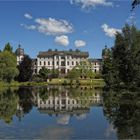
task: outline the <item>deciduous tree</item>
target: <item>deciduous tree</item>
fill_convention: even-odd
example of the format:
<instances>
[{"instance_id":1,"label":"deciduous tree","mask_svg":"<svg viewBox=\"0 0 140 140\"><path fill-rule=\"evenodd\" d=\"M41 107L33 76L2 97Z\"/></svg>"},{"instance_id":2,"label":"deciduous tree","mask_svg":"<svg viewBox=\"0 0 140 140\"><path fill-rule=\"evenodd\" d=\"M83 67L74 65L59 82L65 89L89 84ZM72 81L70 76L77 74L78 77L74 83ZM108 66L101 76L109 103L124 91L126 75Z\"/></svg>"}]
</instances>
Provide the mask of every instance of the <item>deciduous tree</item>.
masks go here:
<instances>
[{"instance_id":1,"label":"deciduous tree","mask_svg":"<svg viewBox=\"0 0 140 140\"><path fill-rule=\"evenodd\" d=\"M33 66L32 59L27 55L25 55L23 60L18 67L19 71L19 76L17 78L19 82L23 82L30 81L32 77L33 73Z\"/></svg>"}]
</instances>

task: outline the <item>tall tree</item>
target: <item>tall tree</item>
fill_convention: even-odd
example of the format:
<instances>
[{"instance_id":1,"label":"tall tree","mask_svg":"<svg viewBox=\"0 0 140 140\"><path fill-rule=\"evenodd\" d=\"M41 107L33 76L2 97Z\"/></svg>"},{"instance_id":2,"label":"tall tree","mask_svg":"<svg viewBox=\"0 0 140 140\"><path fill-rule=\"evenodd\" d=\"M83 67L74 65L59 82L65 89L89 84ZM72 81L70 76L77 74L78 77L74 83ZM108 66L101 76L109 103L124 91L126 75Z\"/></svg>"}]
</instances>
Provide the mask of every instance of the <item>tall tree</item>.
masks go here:
<instances>
[{"instance_id":1,"label":"tall tree","mask_svg":"<svg viewBox=\"0 0 140 140\"><path fill-rule=\"evenodd\" d=\"M138 5L140 4L140 0L133 0L132 5L132 10Z\"/></svg>"},{"instance_id":2,"label":"tall tree","mask_svg":"<svg viewBox=\"0 0 140 140\"><path fill-rule=\"evenodd\" d=\"M18 67L20 73L19 74L18 78L17 78L19 82L25 82L31 80L33 72L33 68L32 59L27 55L25 55L23 60Z\"/></svg>"},{"instance_id":3,"label":"tall tree","mask_svg":"<svg viewBox=\"0 0 140 140\"><path fill-rule=\"evenodd\" d=\"M81 62L76 66L69 72L68 77L73 78L75 79L80 77L83 78L94 78L95 76L95 74L92 70L92 66L90 62L86 61L83 61Z\"/></svg>"},{"instance_id":4,"label":"tall tree","mask_svg":"<svg viewBox=\"0 0 140 140\"><path fill-rule=\"evenodd\" d=\"M117 76L118 77L120 81L118 82L124 82L122 83L128 84L132 81L133 77L132 72L133 74L132 70L132 66L131 59L132 59L131 54L131 26L130 28L127 24L122 30L122 33L118 33L116 36L115 44L113 50L113 61L115 69L115 71L118 71L119 72Z\"/></svg>"},{"instance_id":5,"label":"tall tree","mask_svg":"<svg viewBox=\"0 0 140 140\"><path fill-rule=\"evenodd\" d=\"M140 31L136 30L138 31L135 31L134 39L132 43L133 47L132 51L133 55L133 60L132 58L133 64L134 73L133 74L134 78L133 81L134 79L133 83L137 85L139 88L140 84Z\"/></svg>"},{"instance_id":6,"label":"tall tree","mask_svg":"<svg viewBox=\"0 0 140 140\"><path fill-rule=\"evenodd\" d=\"M7 44L6 43L3 51L8 51L12 53L13 49L9 42Z\"/></svg>"},{"instance_id":7,"label":"tall tree","mask_svg":"<svg viewBox=\"0 0 140 140\"><path fill-rule=\"evenodd\" d=\"M107 85L107 86L111 86L114 82L114 71L112 61L112 49L108 48L107 47L106 45L104 50L103 48L102 55L103 60L102 65L102 75Z\"/></svg>"},{"instance_id":8,"label":"tall tree","mask_svg":"<svg viewBox=\"0 0 140 140\"><path fill-rule=\"evenodd\" d=\"M113 84L118 86L119 85L131 86L132 87L140 85L140 63L139 58L140 60L140 31L135 28L137 27L126 25L125 26L122 30L122 33L117 33L114 46L112 49L112 56L110 60L108 59L107 58L104 62L105 65L103 65L103 71L106 75L105 79L106 83L110 83L111 85L113 85ZM112 68L110 69L109 67L111 66ZM111 84L110 82L112 80ZM111 77L110 75L111 72Z\"/></svg>"},{"instance_id":9,"label":"tall tree","mask_svg":"<svg viewBox=\"0 0 140 140\"><path fill-rule=\"evenodd\" d=\"M11 82L14 78L15 77L19 74L19 72L17 68L17 64L16 57L13 53L10 52L5 50L5 51L0 53L0 79L7 82Z\"/></svg>"}]
</instances>

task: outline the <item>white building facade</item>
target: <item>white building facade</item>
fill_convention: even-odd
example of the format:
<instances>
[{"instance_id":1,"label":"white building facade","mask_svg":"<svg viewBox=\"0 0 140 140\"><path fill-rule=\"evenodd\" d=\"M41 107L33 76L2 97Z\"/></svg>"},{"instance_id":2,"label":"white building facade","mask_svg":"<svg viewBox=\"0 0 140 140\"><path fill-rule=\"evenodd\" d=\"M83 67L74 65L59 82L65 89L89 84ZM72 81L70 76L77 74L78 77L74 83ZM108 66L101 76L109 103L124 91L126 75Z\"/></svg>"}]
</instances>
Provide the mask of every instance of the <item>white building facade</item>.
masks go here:
<instances>
[{"instance_id":1,"label":"white building facade","mask_svg":"<svg viewBox=\"0 0 140 140\"><path fill-rule=\"evenodd\" d=\"M92 67L92 71L96 73L101 73L102 69L102 59L89 59L90 64L91 62Z\"/></svg>"},{"instance_id":2,"label":"white building facade","mask_svg":"<svg viewBox=\"0 0 140 140\"><path fill-rule=\"evenodd\" d=\"M92 67L91 68L93 72L97 73L101 73L102 69L102 59L88 59L89 55L89 53L87 52L83 52L79 50L74 50L76 51L71 50L67 51L60 51L54 50L56 51L49 50L44 52L39 52L39 53L35 59L32 59L33 65L33 74L38 74L40 70L43 67L45 67L50 70L55 69L59 70L59 73L64 74L66 74L82 61L89 61ZM16 51L15 53L17 57L17 65L18 65L22 62L25 55L24 53L24 49L19 46Z\"/></svg>"},{"instance_id":3,"label":"white building facade","mask_svg":"<svg viewBox=\"0 0 140 140\"><path fill-rule=\"evenodd\" d=\"M71 70L78 64L82 61L84 61L88 60L88 56L89 56L88 52L82 52L78 50L74 51L70 50L72 51L55 51L39 52L39 53L37 57L35 68L35 73L39 73L40 69L42 69L42 67L46 67L46 68L51 70L52 69L58 69L61 74L66 74Z\"/></svg>"}]
</instances>

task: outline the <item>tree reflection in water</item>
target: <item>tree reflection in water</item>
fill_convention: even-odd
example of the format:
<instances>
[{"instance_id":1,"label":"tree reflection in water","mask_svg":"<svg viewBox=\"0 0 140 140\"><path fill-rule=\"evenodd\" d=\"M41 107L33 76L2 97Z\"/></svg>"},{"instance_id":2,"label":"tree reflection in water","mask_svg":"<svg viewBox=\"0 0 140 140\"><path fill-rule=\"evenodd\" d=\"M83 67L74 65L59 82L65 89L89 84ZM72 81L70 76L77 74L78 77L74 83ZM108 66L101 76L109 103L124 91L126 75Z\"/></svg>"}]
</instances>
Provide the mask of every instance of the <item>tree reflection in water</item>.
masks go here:
<instances>
[{"instance_id":1,"label":"tree reflection in water","mask_svg":"<svg viewBox=\"0 0 140 140\"><path fill-rule=\"evenodd\" d=\"M2 120L6 123L9 123L13 121L13 117L15 116L21 120L25 115L30 113L33 108L37 109L39 114L47 114L51 117L52 116L56 118L56 123L60 125L69 125L70 120L72 116L78 120L82 120L87 119L88 114L92 112L91 110L94 106L99 107L99 106L103 108L104 115L110 123L110 126L108 130L106 130L106 135L109 136L111 131L112 132L117 135L118 139L140 139L140 133L139 135L140 129L140 96L139 92L133 92L122 90L124 91L114 92L113 90L107 91L102 92L102 88L88 87L80 87L76 88L59 86L49 86L45 87L21 87L17 89L13 88L9 88L4 90L0 89L0 120Z\"/></svg>"},{"instance_id":2,"label":"tree reflection in water","mask_svg":"<svg viewBox=\"0 0 140 140\"><path fill-rule=\"evenodd\" d=\"M112 90L111 90L107 92L104 92L103 97L103 107L104 113L107 118L110 122L110 123L114 125L114 129L116 129L117 133L119 139L139 139L140 137L140 99L140 93L138 92L133 92L122 90L124 91L115 92Z\"/></svg>"},{"instance_id":3,"label":"tree reflection in water","mask_svg":"<svg viewBox=\"0 0 140 140\"><path fill-rule=\"evenodd\" d=\"M32 110L33 106L37 107L40 113L45 113L51 116L54 115L58 116L58 115L74 116L79 119L80 118L85 118L87 112L88 114L91 106L96 105L101 105L102 103L101 89L100 88L90 87L82 87L76 88L56 86L50 87L52 86L47 86L49 87L20 87L16 90L9 89L7 90L1 91L0 98L0 105L1 103L0 112L0 118L4 120L6 121L4 122L11 122L12 120L12 116L15 115L19 118L19 120L27 114ZM62 120L66 121L65 117L63 116L63 118L58 118L57 122L63 124ZM67 118L67 122L69 121Z\"/></svg>"},{"instance_id":4,"label":"tree reflection in water","mask_svg":"<svg viewBox=\"0 0 140 140\"><path fill-rule=\"evenodd\" d=\"M0 90L0 119L7 123L11 123L12 121L13 116L15 115L17 110L17 106L19 99L17 95L18 94L14 94L17 92L17 89L13 89L10 88L3 90Z\"/></svg>"},{"instance_id":5,"label":"tree reflection in water","mask_svg":"<svg viewBox=\"0 0 140 140\"><path fill-rule=\"evenodd\" d=\"M101 88L97 89L94 87L80 87L76 88L66 87L51 87L51 86L44 89L40 89L39 92L37 99L37 106L40 113L47 114L51 116L53 115L58 116L57 122L60 124L64 124L64 125L69 123L70 116L74 116L79 119L80 117L83 118L87 115L85 114L90 112L90 107L94 105L101 105L102 103L102 98L101 93L102 95Z\"/></svg>"}]
</instances>

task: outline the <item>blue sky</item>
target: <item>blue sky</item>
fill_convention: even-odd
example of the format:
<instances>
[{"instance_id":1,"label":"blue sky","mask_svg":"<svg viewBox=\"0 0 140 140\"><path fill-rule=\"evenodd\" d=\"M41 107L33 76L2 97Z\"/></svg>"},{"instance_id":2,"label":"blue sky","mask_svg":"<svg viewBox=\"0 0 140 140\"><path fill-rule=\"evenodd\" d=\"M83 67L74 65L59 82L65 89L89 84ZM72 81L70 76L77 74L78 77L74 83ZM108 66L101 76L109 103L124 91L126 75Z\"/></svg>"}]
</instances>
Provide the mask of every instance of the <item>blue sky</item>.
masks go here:
<instances>
[{"instance_id":1,"label":"blue sky","mask_svg":"<svg viewBox=\"0 0 140 140\"><path fill-rule=\"evenodd\" d=\"M138 5L132 14L130 11L131 7L131 0L112 1L104 0L60 0L28 1L13 1L0 1L0 49L3 49L5 43L10 42L15 50L20 42L26 53L32 57L36 57L39 51L45 51L49 49L49 48L54 49L62 50L77 49L77 48L83 51L89 51L90 57L99 58L101 57L102 50L106 44L110 47L112 47L114 43L114 35L116 31L120 31L124 24L128 22L130 23L130 19L134 19L138 28L140 28L140 8Z\"/></svg>"}]
</instances>

